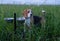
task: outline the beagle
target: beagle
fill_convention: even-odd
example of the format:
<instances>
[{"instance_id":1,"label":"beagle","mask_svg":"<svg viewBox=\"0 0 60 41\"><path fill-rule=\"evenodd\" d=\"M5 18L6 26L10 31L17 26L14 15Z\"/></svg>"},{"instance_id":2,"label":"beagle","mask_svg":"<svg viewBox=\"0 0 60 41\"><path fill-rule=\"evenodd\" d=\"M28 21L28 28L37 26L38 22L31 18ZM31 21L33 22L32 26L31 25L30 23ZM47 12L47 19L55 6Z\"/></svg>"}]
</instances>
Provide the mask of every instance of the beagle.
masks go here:
<instances>
[{"instance_id":1,"label":"beagle","mask_svg":"<svg viewBox=\"0 0 60 41\"><path fill-rule=\"evenodd\" d=\"M40 25L41 27L42 25L45 26L43 25L45 21L44 15L45 17L45 12L46 11L42 10L42 16L41 17L37 16L35 16L32 14L32 10L30 9L25 9L23 13L23 15L25 18L25 25L27 25L30 29L31 25L32 24L38 26Z\"/></svg>"}]
</instances>

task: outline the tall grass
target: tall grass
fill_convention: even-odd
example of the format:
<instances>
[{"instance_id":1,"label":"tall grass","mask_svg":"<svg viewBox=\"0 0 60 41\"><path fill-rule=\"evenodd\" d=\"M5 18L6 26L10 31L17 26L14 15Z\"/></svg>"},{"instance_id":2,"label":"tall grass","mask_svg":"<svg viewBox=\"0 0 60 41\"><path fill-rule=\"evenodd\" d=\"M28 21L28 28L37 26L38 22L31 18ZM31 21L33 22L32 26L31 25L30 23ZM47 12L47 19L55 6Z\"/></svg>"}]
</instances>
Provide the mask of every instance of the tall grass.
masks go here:
<instances>
[{"instance_id":1,"label":"tall grass","mask_svg":"<svg viewBox=\"0 0 60 41\"><path fill-rule=\"evenodd\" d=\"M23 38L23 34L24 26L17 22L17 25L16 34L14 34L14 24L12 23L8 23L5 21L4 20L5 17L13 17L14 12L17 13L17 17L21 17L22 15L23 10L27 8L31 8L33 12L33 15L41 16L41 11L43 8L46 12L45 20L46 19L45 29L41 27L32 27L31 38L30 40L29 36L30 38L28 30L26 27L25 38L25 40L28 41L60 41L59 37L60 39L60 6L36 6L30 5L32 6L24 5L0 5L0 41L23 41L24 39Z\"/></svg>"}]
</instances>

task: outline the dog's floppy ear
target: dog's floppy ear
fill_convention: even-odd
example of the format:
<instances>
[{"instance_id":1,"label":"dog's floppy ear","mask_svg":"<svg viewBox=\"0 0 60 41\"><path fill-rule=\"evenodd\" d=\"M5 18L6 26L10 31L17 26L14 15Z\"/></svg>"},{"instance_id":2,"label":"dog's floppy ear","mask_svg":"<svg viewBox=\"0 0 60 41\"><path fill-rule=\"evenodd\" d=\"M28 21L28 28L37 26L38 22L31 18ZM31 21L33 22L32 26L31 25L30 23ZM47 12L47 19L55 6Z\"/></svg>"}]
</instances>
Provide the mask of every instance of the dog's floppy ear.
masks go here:
<instances>
[{"instance_id":1,"label":"dog's floppy ear","mask_svg":"<svg viewBox=\"0 0 60 41\"><path fill-rule=\"evenodd\" d=\"M26 8L23 12L23 16L26 17L27 17L28 11L27 13L27 9Z\"/></svg>"}]
</instances>

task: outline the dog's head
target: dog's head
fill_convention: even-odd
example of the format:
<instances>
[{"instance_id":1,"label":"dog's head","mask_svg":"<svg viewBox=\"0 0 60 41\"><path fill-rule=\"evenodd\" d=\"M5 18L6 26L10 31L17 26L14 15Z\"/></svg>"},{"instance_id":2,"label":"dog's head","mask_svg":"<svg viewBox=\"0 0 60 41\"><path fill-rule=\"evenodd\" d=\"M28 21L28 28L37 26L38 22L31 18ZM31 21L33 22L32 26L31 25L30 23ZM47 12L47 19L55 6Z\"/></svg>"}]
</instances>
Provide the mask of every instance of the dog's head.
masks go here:
<instances>
[{"instance_id":1,"label":"dog's head","mask_svg":"<svg viewBox=\"0 0 60 41\"><path fill-rule=\"evenodd\" d=\"M26 19L26 17L31 17L32 13L32 10L30 9L26 9L23 11L23 15Z\"/></svg>"}]
</instances>

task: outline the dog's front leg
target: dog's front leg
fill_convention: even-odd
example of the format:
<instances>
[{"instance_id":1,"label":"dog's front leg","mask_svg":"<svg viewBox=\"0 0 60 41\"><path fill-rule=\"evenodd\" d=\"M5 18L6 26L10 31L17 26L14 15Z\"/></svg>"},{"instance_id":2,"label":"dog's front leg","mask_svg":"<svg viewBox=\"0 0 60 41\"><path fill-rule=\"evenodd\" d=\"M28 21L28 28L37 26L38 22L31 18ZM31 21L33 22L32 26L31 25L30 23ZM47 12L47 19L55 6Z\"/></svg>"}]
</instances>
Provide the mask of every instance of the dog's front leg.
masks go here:
<instances>
[{"instance_id":1,"label":"dog's front leg","mask_svg":"<svg viewBox=\"0 0 60 41\"><path fill-rule=\"evenodd\" d=\"M24 22L24 32L26 32L26 24Z\"/></svg>"}]
</instances>

